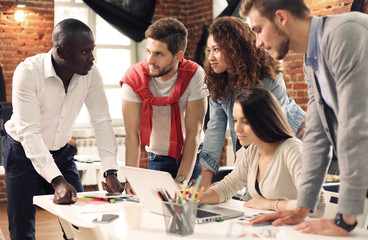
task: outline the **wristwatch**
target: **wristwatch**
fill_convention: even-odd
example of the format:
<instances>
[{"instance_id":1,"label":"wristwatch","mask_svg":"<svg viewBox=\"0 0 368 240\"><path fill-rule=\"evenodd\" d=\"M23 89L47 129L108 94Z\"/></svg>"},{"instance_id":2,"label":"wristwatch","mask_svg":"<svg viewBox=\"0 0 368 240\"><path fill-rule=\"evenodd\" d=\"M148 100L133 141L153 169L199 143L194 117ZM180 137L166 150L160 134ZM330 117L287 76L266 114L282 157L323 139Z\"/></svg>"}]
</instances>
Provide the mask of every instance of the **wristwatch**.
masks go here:
<instances>
[{"instance_id":1,"label":"wristwatch","mask_svg":"<svg viewBox=\"0 0 368 240\"><path fill-rule=\"evenodd\" d=\"M354 224L350 225L348 224L344 221L341 213L337 213L335 218L334 221L335 224L348 232L351 232L356 227L357 223L357 220Z\"/></svg>"},{"instance_id":2,"label":"wristwatch","mask_svg":"<svg viewBox=\"0 0 368 240\"><path fill-rule=\"evenodd\" d=\"M175 180L180 183L183 184L185 184L186 180L185 176L181 174L180 174L176 176Z\"/></svg>"},{"instance_id":3,"label":"wristwatch","mask_svg":"<svg viewBox=\"0 0 368 240\"><path fill-rule=\"evenodd\" d=\"M109 170L108 170L103 173L103 177L105 178L109 175L115 175L117 178L117 170L111 169Z\"/></svg>"}]
</instances>

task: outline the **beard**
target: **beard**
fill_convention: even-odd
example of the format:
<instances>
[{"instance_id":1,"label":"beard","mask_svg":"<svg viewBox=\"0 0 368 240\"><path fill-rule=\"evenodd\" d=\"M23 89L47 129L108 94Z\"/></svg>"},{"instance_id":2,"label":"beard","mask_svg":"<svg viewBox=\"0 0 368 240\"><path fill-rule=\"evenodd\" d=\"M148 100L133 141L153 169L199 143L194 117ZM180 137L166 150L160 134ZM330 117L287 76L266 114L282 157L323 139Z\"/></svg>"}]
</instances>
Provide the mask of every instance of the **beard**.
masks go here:
<instances>
[{"instance_id":1,"label":"beard","mask_svg":"<svg viewBox=\"0 0 368 240\"><path fill-rule=\"evenodd\" d=\"M155 73L149 69L150 76L155 77L160 77L164 76L169 73L174 69L174 62L171 62L171 63L165 66L161 67L154 65L152 66L157 67L158 73Z\"/></svg>"},{"instance_id":2,"label":"beard","mask_svg":"<svg viewBox=\"0 0 368 240\"><path fill-rule=\"evenodd\" d=\"M282 60L287 54L289 50L290 39L288 35L280 28L275 24L274 25L276 30L276 34L278 35L280 40L279 43L278 47L276 48L277 54L275 57L277 60Z\"/></svg>"}]
</instances>

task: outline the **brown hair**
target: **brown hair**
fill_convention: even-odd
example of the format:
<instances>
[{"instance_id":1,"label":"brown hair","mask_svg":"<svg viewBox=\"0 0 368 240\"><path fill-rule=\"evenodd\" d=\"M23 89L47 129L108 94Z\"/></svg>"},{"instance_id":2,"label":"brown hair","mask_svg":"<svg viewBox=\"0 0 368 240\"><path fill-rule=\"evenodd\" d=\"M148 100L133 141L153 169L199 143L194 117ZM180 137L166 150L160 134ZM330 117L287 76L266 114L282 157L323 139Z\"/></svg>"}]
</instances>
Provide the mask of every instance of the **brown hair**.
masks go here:
<instances>
[{"instance_id":1,"label":"brown hair","mask_svg":"<svg viewBox=\"0 0 368 240\"><path fill-rule=\"evenodd\" d=\"M251 126L253 131L260 140L271 143L293 137L294 134L279 103L274 95L269 91L263 88L250 88L242 91L238 93L235 97L235 102L240 104L242 108L245 117L249 122Z\"/></svg>"},{"instance_id":2,"label":"brown hair","mask_svg":"<svg viewBox=\"0 0 368 240\"><path fill-rule=\"evenodd\" d=\"M256 49L255 36L248 25L242 19L235 17L221 17L214 21L209 28L209 35L212 35L215 41L218 45L221 52L225 57L229 68L226 72L216 74L211 67L207 58L204 65L206 75L205 82L213 100L216 101L229 96L235 91L236 92L246 88L262 85L261 79L267 76L275 79L277 74L282 72L280 64L276 61L262 48Z\"/></svg>"},{"instance_id":3,"label":"brown hair","mask_svg":"<svg viewBox=\"0 0 368 240\"><path fill-rule=\"evenodd\" d=\"M150 38L166 43L170 52L174 55L180 51L185 52L187 44L187 39L188 33L186 28L183 23L178 20L173 18L168 17L164 18L158 20L148 27L145 33L146 38Z\"/></svg>"},{"instance_id":4,"label":"brown hair","mask_svg":"<svg viewBox=\"0 0 368 240\"><path fill-rule=\"evenodd\" d=\"M254 8L263 16L270 20L272 22L275 16L275 12L280 9L289 11L293 16L299 19L303 19L307 17L310 13L310 11L306 4L304 0L243 0L239 11L240 15L244 17L248 16L251 9Z\"/></svg>"}]
</instances>

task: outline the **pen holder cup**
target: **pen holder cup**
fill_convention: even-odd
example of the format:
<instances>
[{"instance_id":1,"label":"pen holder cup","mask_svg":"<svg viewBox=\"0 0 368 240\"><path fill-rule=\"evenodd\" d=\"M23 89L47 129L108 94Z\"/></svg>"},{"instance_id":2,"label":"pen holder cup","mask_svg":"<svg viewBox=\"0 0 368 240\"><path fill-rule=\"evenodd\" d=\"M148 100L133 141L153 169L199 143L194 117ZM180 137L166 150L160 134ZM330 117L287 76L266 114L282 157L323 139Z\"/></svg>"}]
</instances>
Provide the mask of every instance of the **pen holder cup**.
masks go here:
<instances>
[{"instance_id":1,"label":"pen holder cup","mask_svg":"<svg viewBox=\"0 0 368 240\"><path fill-rule=\"evenodd\" d=\"M163 202L163 210L166 229L166 233L183 236L193 234L194 230L195 223L197 211L198 201L189 202L180 204L181 203L167 202Z\"/></svg>"}]
</instances>

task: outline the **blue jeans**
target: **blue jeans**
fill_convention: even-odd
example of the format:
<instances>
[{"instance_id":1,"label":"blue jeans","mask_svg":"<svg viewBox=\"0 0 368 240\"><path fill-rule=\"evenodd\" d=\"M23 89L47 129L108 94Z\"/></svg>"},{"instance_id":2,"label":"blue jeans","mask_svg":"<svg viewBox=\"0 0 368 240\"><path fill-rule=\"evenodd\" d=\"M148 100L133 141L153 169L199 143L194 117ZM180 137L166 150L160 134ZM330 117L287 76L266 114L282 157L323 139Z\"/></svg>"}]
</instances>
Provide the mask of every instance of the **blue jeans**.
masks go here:
<instances>
[{"instance_id":1,"label":"blue jeans","mask_svg":"<svg viewBox=\"0 0 368 240\"><path fill-rule=\"evenodd\" d=\"M175 178L181 162L181 159L175 159L171 157L168 156L158 155L154 153L150 152L147 153L148 161L148 169L154 170L165 171L170 173L173 178ZM202 142L199 146L196 161L190 181L198 178L198 177L201 173L201 167L199 161L199 155L202 150L203 146Z\"/></svg>"},{"instance_id":2,"label":"blue jeans","mask_svg":"<svg viewBox=\"0 0 368 240\"><path fill-rule=\"evenodd\" d=\"M48 182L36 172L30 160L26 156L22 146L20 143L7 136L4 142L4 166L6 175L5 179L6 183L7 199L7 208L9 224L10 239L35 240L35 221L36 207L33 203L33 196L40 194L41 190L46 194L53 194L54 190L51 184ZM64 147L57 151L49 151L53 156L55 162L65 179L79 192L83 192L83 187L81 183L77 168L74 162L74 156L76 152L76 148L66 143Z\"/></svg>"}]
</instances>

